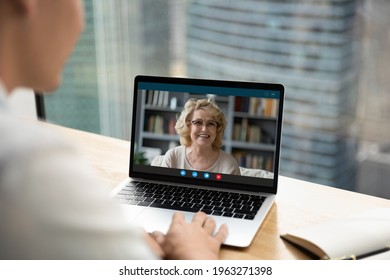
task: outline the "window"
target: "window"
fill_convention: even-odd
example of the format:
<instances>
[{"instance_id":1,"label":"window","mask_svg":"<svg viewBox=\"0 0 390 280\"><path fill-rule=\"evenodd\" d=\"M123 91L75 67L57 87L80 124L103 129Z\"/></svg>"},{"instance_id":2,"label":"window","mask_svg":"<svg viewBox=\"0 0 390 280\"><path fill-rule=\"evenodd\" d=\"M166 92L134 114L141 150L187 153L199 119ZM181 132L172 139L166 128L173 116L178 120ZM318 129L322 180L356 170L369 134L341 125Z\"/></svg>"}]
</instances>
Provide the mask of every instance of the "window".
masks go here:
<instances>
[{"instance_id":1,"label":"window","mask_svg":"<svg viewBox=\"0 0 390 280\"><path fill-rule=\"evenodd\" d=\"M45 98L46 113L48 120L68 126L129 140L131 118L132 90L132 81L135 75L140 74L277 82L286 85L285 117L281 158L281 174L288 176L341 188L390 198L390 191L386 189L386 184L390 179L390 134L387 123L390 116L390 99L389 66L386 62L390 57L390 1L382 0L251 0L234 1L212 0L147 0L121 1L85 0L86 28L65 70L63 84L58 94Z\"/></svg>"}]
</instances>

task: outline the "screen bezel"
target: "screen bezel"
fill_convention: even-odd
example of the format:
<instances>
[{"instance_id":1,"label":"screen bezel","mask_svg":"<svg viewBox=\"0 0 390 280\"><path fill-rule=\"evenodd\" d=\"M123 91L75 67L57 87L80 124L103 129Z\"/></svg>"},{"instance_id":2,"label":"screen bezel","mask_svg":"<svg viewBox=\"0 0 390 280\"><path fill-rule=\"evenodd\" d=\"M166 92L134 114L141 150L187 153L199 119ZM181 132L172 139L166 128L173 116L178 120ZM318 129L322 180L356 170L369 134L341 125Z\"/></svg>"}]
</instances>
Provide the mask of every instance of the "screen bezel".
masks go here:
<instances>
[{"instance_id":1,"label":"screen bezel","mask_svg":"<svg viewBox=\"0 0 390 280\"><path fill-rule=\"evenodd\" d=\"M130 152L129 177L133 178L148 179L153 179L150 174L158 174L158 179L166 182L179 183L228 189L235 190L243 190L253 192L263 192L276 194L278 183L281 142L282 124L284 97L284 87L282 84L268 83L262 83L243 81L237 81L202 79L187 78L167 77L138 75L134 78L134 89L132 125L132 132L130 144ZM247 176L234 176L237 177L242 177L248 180L255 178L256 184L250 184L240 181L240 183L222 180L223 181L208 180L197 178L192 178L168 175L163 172L158 172L162 169L165 170L168 168L162 167L148 166L149 172L136 171L132 160L135 150L135 145L137 113L137 104L139 96L138 86L140 82L151 83L176 84L194 86L202 86L228 88L238 88L264 90L274 90L280 92L277 121L277 136L275 140L274 175L274 179L267 179ZM223 174L227 179L234 175ZM269 180L273 181L270 187Z\"/></svg>"}]
</instances>

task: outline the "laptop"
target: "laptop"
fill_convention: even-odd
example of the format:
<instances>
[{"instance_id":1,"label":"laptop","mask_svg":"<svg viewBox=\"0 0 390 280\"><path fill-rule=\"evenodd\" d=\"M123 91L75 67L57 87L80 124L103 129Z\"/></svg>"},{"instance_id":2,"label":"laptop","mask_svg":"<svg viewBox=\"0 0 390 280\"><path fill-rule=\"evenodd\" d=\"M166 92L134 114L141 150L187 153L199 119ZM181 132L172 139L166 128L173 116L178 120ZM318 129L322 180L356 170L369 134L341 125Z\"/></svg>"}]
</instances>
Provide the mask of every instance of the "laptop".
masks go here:
<instances>
[{"instance_id":1,"label":"laptop","mask_svg":"<svg viewBox=\"0 0 390 280\"><path fill-rule=\"evenodd\" d=\"M196 212L202 211L214 218L218 227L224 223L228 225L229 234L224 244L239 247L249 246L273 205L278 186L278 181L284 95L284 87L280 84L202 79L146 76L136 76L134 82L134 93L130 151L129 176L112 191L112 196L121 204L132 223L140 226L148 232L159 231L167 233L173 214L178 211L183 212L188 223ZM167 151L181 145L179 136L175 130L175 124L185 104L190 98L196 100L203 99L210 100L217 104L225 116L227 123L224 133L221 149L238 163L240 173L234 175L221 171L197 170L193 168L175 168L164 165L164 156Z\"/></svg>"}]
</instances>

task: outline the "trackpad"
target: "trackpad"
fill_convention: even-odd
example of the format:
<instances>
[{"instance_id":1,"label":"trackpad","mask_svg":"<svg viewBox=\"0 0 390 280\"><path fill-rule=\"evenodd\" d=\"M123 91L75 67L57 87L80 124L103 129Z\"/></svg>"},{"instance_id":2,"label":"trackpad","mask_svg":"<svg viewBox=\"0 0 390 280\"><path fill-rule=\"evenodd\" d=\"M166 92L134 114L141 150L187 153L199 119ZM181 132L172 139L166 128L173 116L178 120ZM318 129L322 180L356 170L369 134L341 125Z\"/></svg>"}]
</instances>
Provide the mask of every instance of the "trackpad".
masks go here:
<instances>
[{"instance_id":1,"label":"trackpad","mask_svg":"<svg viewBox=\"0 0 390 280\"><path fill-rule=\"evenodd\" d=\"M165 234L167 232L172 221L172 217L175 211L162 209L150 208L146 208L135 218L135 223L145 229L146 232L160 231ZM194 214L193 213L183 212L185 216L185 221L190 222Z\"/></svg>"}]
</instances>

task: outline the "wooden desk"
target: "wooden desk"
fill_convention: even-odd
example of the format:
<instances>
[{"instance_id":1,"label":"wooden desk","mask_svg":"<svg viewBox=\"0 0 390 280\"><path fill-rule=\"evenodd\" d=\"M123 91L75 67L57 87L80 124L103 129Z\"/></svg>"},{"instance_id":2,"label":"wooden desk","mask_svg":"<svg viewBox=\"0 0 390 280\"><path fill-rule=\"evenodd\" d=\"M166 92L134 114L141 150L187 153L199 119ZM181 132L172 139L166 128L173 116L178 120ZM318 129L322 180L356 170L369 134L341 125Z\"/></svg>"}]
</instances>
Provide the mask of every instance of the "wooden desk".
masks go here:
<instances>
[{"instance_id":1,"label":"wooden desk","mask_svg":"<svg viewBox=\"0 0 390 280\"><path fill-rule=\"evenodd\" d=\"M345 216L368 209L380 207L390 207L390 200L370 196L311 183L286 177L280 176L280 183L275 203L251 245L247 248L242 249L225 246L221 249L220 259L310 259L310 256L303 253L293 246L279 238L280 234L294 228ZM99 135L48 124L42 124L63 134L76 143L92 166L96 169L97 173L112 189L128 175L129 153L129 142Z\"/></svg>"}]
</instances>

